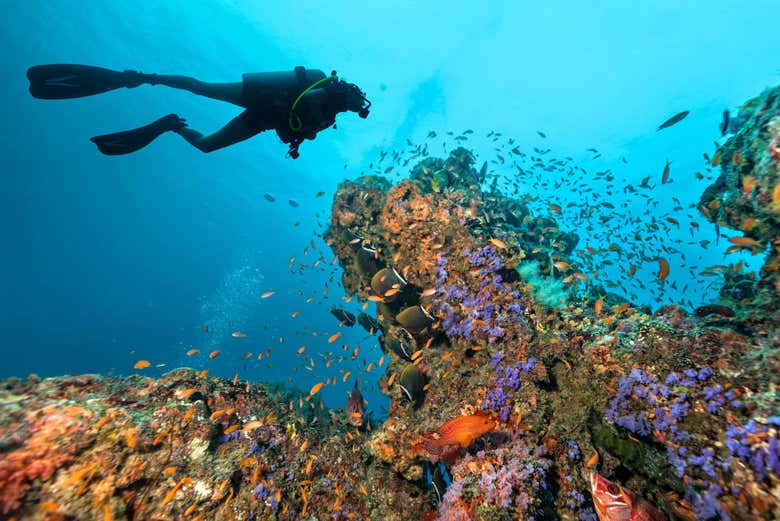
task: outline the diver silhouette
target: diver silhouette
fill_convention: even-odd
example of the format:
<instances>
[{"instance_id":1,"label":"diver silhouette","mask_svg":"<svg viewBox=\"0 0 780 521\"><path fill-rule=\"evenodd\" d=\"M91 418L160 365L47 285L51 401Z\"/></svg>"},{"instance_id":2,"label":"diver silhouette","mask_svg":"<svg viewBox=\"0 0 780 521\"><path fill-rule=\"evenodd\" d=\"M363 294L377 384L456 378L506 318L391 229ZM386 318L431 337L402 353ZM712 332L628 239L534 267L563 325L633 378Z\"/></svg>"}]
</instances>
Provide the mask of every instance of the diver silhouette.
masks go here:
<instances>
[{"instance_id":1,"label":"diver silhouette","mask_svg":"<svg viewBox=\"0 0 780 521\"><path fill-rule=\"evenodd\" d=\"M127 154L143 148L163 133L170 131L177 133L193 146L206 153L226 147L250 138L266 130L275 130L283 142L289 145L288 155L294 159L299 156L298 148L305 139L313 140L320 131L335 125L335 118L338 113L349 111L358 113L361 118L367 118L371 104L357 86L339 79L334 70L329 77L320 70L297 67L292 71L248 73L244 74L241 82L216 83L204 82L188 76L149 74L129 70L119 71L86 65L66 64L49 64L30 67L27 72L31 95L41 99L68 99L94 95L123 87L132 88L145 84L166 86L191 92L198 95L231 103L246 109L218 131L207 136L187 126L186 120L175 114L170 114L140 128L90 138L102 153L109 155Z\"/></svg>"}]
</instances>

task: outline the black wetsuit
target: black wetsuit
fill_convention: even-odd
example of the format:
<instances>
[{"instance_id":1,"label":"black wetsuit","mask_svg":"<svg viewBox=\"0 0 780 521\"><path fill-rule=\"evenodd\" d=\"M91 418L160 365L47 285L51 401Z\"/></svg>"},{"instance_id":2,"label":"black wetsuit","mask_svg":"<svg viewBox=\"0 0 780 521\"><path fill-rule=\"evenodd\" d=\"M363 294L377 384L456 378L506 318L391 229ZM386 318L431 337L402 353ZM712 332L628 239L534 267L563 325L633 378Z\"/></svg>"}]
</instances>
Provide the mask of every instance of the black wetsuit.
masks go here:
<instances>
[{"instance_id":1,"label":"black wetsuit","mask_svg":"<svg viewBox=\"0 0 780 521\"><path fill-rule=\"evenodd\" d=\"M292 116L290 111L298 95L315 82L325 78L325 74L317 70L306 70L301 67L292 73L247 73L243 75L243 97L247 108L240 116L250 127L260 132L274 129L284 143L299 143L306 139L313 140L318 132L334 124L336 115L346 109L341 101L331 96L326 87L320 86L307 91L296 104ZM295 75L294 79L289 76Z\"/></svg>"}]
</instances>

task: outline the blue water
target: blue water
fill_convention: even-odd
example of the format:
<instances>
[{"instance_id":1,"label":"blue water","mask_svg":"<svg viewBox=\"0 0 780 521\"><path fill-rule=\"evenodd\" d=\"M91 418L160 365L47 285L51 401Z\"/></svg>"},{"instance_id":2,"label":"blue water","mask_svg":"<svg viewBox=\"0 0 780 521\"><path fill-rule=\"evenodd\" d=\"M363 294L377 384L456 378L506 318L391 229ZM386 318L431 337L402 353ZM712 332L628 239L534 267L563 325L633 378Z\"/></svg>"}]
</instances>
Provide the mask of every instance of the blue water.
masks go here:
<instances>
[{"instance_id":1,"label":"blue water","mask_svg":"<svg viewBox=\"0 0 780 521\"><path fill-rule=\"evenodd\" d=\"M523 147L552 148L554 157L570 156L591 173L609 168L635 186L648 174L658 184L665 160L671 159L673 184L655 187L658 219L673 208L672 195L692 204L711 180L696 181L692 173L703 170L702 152L713 153L722 109L733 108L780 80L776 2L653 2L605 2L598 9L568 2L426 2L309 2L296 6L270 2L85 2L32 0L3 6L0 143L4 165L0 201L3 253L0 257L0 375L129 374L138 358L166 366L145 370L151 376L184 364L229 377L292 381L303 389L342 370L357 372L380 355L377 342L355 327L333 346L324 341L337 327L326 308L341 304L340 271L330 265L332 254L319 237L328 221L330 202L340 180L358 177L383 150L405 150L407 138L420 143L430 131L476 131L469 145L485 161L496 157L486 133L497 130ZM300 160L285 159L286 148L272 132L206 156L170 133L132 156L109 157L99 154L88 137L142 125L175 111L201 132L212 133L240 111L235 106L160 86L123 89L93 97L59 101L36 100L27 93L26 68L35 64L62 62L194 76L207 81L239 81L242 72L290 70L296 65L331 70L360 85L374 105L367 121L351 113L337 117L338 128L302 145ZM658 300L695 304L713 299L712 286L674 265L668 281L678 283L678 291L636 290L638 300L658 305ZM698 239L714 240L715 230L694 210L688 211L702 227L692 240L685 225L669 233L694 243L681 246L692 267L738 261L719 250L697 247ZM319 356L343 344L361 345L360 355L326 370ZM583 195L526 185L543 211L547 200L583 203ZM385 400L371 389L377 370L359 374L370 409L379 417ZM347 397L348 383L322 390L328 406L342 406ZM692 112L682 123L656 133L660 122L683 109ZM316 363L314 371L304 370L294 350L304 344ZM310 265L322 254L321 266L291 274L288 258ZM590 239L584 229L580 247L609 239L603 228ZM651 282L656 264L641 264L636 277ZM213 348L223 351L215 361L204 357ZM183 355L189 347L202 350L196 358ZM254 358L271 346L271 360ZM588 147L596 147L603 156L594 161ZM278 294L261 300L259 294L272 289ZM233 330L245 332L248 338L232 339ZM275 204L262 198L265 192L275 195ZM579 225L561 220L564 230ZM444 150L432 141L431 153Z\"/></svg>"}]
</instances>

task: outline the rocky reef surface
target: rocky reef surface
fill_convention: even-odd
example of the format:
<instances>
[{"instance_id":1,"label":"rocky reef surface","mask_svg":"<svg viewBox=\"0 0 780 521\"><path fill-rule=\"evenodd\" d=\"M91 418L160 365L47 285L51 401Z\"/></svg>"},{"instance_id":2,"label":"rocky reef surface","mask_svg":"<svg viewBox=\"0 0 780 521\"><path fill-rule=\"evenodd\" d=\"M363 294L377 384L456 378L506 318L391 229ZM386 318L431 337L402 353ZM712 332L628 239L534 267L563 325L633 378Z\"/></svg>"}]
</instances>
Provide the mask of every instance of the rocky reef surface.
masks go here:
<instances>
[{"instance_id":1,"label":"rocky reef surface","mask_svg":"<svg viewBox=\"0 0 780 521\"><path fill-rule=\"evenodd\" d=\"M242 381L228 381L181 368L159 379L90 376L5 381L0 392L0 517L22 519L315 519L434 520L593 519L605 513L596 493L591 497L592 476L605 476L657 508L652 516L670 519L780 519L780 412L778 408L780 293L780 88L749 101L732 121L733 133L710 160L722 173L701 197L700 211L718 225L745 232L729 239L734 250L769 251L756 281L734 268L725 272L721 301L692 311L667 303L654 312L609 293L584 263L579 238L553 203L547 215L532 211L526 201L485 189L485 171L466 148L456 148L445 158L421 156L408 177L395 184L376 174L341 183L333 203L331 225L325 237L341 264L344 290L361 301L375 303L383 350L389 361L379 387L392 400L386 421L379 425L350 426L341 414L325 409L309 394ZM663 285L670 266L659 260L658 278Z\"/></svg>"}]
</instances>

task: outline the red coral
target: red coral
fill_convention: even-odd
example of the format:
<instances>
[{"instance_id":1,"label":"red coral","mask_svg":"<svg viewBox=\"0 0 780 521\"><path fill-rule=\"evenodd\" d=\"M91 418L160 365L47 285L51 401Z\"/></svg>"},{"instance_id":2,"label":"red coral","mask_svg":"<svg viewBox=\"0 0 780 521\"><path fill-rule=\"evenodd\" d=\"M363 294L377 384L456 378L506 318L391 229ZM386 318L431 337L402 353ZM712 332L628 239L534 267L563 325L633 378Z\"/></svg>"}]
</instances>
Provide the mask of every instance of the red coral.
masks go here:
<instances>
[{"instance_id":1,"label":"red coral","mask_svg":"<svg viewBox=\"0 0 780 521\"><path fill-rule=\"evenodd\" d=\"M46 413L40 418L30 415L31 427L28 440L23 446L3 456L0 460L0 513L5 514L19 507L23 498L35 479L48 480L56 470L72 457L67 448L59 445L58 441L71 436L78 427L76 420L89 414L87 410L76 407L66 407L56 412Z\"/></svg>"}]
</instances>

